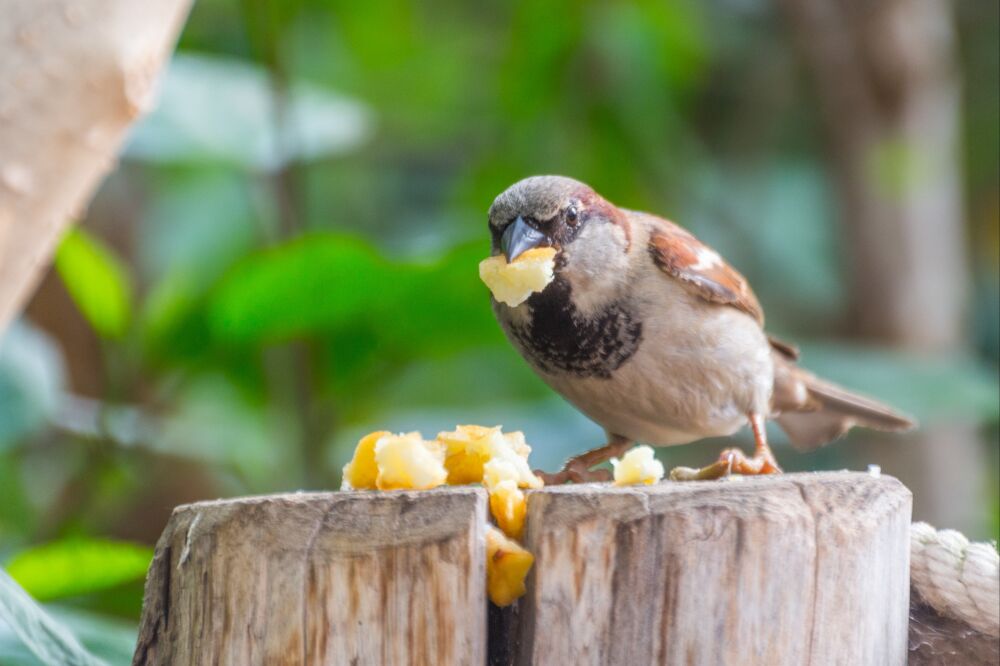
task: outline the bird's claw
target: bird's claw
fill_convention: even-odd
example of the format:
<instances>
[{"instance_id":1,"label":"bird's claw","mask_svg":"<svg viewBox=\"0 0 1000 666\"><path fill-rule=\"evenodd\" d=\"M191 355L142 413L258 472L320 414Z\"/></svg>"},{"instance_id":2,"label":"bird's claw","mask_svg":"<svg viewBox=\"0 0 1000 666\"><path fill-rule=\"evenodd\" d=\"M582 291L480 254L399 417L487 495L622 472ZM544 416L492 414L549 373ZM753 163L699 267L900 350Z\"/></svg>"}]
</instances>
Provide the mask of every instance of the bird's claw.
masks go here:
<instances>
[{"instance_id":1,"label":"bird's claw","mask_svg":"<svg viewBox=\"0 0 1000 666\"><path fill-rule=\"evenodd\" d=\"M604 469L599 469L591 470L581 466L572 464L568 464L559 471L554 473L547 473L539 470L535 470L535 475L541 478L546 486L559 485L569 482L577 483L606 482L612 480L612 474L610 470Z\"/></svg>"},{"instance_id":2,"label":"bird's claw","mask_svg":"<svg viewBox=\"0 0 1000 666\"><path fill-rule=\"evenodd\" d=\"M684 467L678 467L671 470L669 479L677 481L714 480L730 476L735 473L741 475L758 475L778 473L782 471L772 456L760 454L749 458L739 449L724 449L717 461L700 469Z\"/></svg>"},{"instance_id":3,"label":"bird's claw","mask_svg":"<svg viewBox=\"0 0 1000 666\"><path fill-rule=\"evenodd\" d=\"M714 480L729 476L732 472L732 460L720 460L708 466L699 469L687 467L676 467L671 470L669 476L670 480L675 481L685 481Z\"/></svg>"},{"instance_id":4,"label":"bird's claw","mask_svg":"<svg viewBox=\"0 0 1000 666\"><path fill-rule=\"evenodd\" d=\"M720 455L719 462L728 461L731 467L732 472L742 475L759 475L781 473L782 471L768 448L764 451L759 450L753 457L748 457L740 448L725 449Z\"/></svg>"},{"instance_id":5,"label":"bird's claw","mask_svg":"<svg viewBox=\"0 0 1000 666\"><path fill-rule=\"evenodd\" d=\"M534 470L533 473L542 480L545 486L549 486L562 485L571 479L567 471L564 469L557 472L551 473L545 472L541 470Z\"/></svg>"}]
</instances>

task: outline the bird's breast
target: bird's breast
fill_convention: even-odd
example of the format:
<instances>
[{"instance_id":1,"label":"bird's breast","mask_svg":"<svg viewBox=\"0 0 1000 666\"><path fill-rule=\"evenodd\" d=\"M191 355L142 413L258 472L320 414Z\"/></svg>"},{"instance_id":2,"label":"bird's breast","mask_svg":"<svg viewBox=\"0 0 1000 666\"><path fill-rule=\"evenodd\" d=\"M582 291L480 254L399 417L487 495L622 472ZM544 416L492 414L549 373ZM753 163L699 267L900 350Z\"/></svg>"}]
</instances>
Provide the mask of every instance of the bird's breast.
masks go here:
<instances>
[{"instance_id":1,"label":"bird's breast","mask_svg":"<svg viewBox=\"0 0 1000 666\"><path fill-rule=\"evenodd\" d=\"M570 285L558 277L542 292L534 294L527 302L529 313L523 317L502 319L505 329L526 358L542 372L550 374L568 373L574 376L607 378L635 354L642 340L642 325L627 302L623 301L613 303L585 316L574 306Z\"/></svg>"}]
</instances>

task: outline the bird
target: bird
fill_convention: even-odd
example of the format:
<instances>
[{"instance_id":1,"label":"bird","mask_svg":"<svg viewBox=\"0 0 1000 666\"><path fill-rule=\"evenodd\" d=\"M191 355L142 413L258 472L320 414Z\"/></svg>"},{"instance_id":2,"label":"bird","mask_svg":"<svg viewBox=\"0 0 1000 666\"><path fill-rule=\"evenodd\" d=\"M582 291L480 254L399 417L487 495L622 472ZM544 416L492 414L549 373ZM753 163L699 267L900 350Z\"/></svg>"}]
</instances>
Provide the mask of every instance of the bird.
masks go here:
<instances>
[{"instance_id":1,"label":"bird","mask_svg":"<svg viewBox=\"0 0 1000 666\"><path fill-rule=\"evenodd\" d=\"M765 421L775 419L796 449L811 450L843 435L855 425L885 431L906 431L916 426L913 420L892 408L820 378L798 365L798 348L765 333L763 309L746 279L711 248L685 229L662 217L615 206L586 184L565 176L545 175L521 179L495 198L488 213L492 257L502 254L509 263L531 249L549 247L555 251L551 282L514 307L491 296L493 313L509 341L544 382L606 431L606 444L570 458L557 473L539 473L548 484L609 480L609 470L593 468L639 443L668 447L710 437L730 436L748 424L756 444L751 456L735 447L723 451L715 462L701 469L677 468L670 477L680 480L717 478L732 473L750 475L782 472L766 438Z\"/></svg>"}]
</instances>

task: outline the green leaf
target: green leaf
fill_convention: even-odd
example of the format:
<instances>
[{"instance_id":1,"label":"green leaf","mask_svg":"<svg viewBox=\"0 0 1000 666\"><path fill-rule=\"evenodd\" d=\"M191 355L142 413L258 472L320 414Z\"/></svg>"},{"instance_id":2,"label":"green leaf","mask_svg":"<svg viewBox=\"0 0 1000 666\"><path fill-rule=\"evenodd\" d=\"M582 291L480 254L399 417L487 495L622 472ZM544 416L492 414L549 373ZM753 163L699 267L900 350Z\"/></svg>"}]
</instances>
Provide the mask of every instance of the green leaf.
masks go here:
<instances>
[{"instance_id":1,"label":"green leaf","mask_svg":"<svg viewBox=\"0 0 1000 666\"><path fill-rule=\"evenodd\" d=\"M213 334L221 340L234 343L285 338L308 331L342 325L362 316L399 283L391 278L388 264L377 256L373 248L358 239L338 235L309 234L285 244L251 256L228 274L210 303L209 321Z\"/></svg>"},{"instance_id":2,"label":"green leaf","mask_svg":"<svg viewBox=\"0 0 1000 666\"><path fill-rule=\"evenodd\" d=\"M15 456L7 456L0 454L0 544L7 546L13 543L15 535L19 536L30 531L38 518L38 512L34 504L30 502Z\"/></svg>"},{"instance_id":3,"label":"green leaf","mask_svg":"<svg viewBox=\"0 0 1000 666\"><path fill-rule=\"evenodd\" d=\"M74 302L97 333L106 338L119 338L126 332L131 314L131 284L126 269L108 247L81 229L75 228L64 236L56 255L56 268Z\"/></svg>"},{"instance_id":4,"label":"green leaf","mask_svg":"<svg viewBox=\"0 0 1000 666\"><path fill-rule=\"evenodd\" d=\"M95 666L106 663L86 650L68 628L53 618L40 606L29 595L8 573L0 568L0 639L7 628L22 644L44 664L57 664L71 666ZM0 642L0 654L6 651L7 640ZM10 663L5 656L4 663Z\"/></svg>"},{"instance_id":5,"label":"green leaf","mask_svg":"<svg viewBox=\"0 0 1000 666\"><path fill-rule=\"evenodd\" d=\"M492 320L486 288L478 281L476 265L486 254L486 249L477 245L459 246L431 265L388 261L364 240L339 234L312 233L247 258L231 270L210 298L208 318L213 337L222 344L256 343L283 340L302 334L340 332L365 324L379 343L389 345L410 357L454 351L457 347L500 340L499 329Z\"/></svg>"},{"instance_id":6,"label":"green leaf","mask_svg":"<svg viewBox=\"0 0 1000 666\"><path fill-rule=\"evenodd\" d=\"M473 243L454 247L438 261L427 267L412 267L400 276L401 283L390 295L394 300L388 302L377 323L381 338L415 358L448 356L470 346L501 343L504 337L491 312L488 290L478 277L478 263L489 254L485 244Z\"/></svg>"},{"instance_id":7,"label":"green leaf","mask_svg":"<svg viewBox=\"0 0 1000 666\"><path fill-rule=\"evenodd\" d=\"M185 339L195 340L207 364L242 356L248 360L238 367L253 365L253 356L244 356L255 348L304 338L315 349L319 390L336 399L344 413L363 408L374 387L414 359L443 358L469 348L503 344L502 334L491 313L487 290L477 277L477 264L488 252L485 242L458 245L432 262L389 261L368 242L352 236L330 233L311 233L245 257L183 319L192 325L166 327L174 333L157 336L173 346Z\"/></svg>"},{"instance_id":8,"label":"green leaf","mask_svg":"<svg viewBox=\"0 0 1000 666\"><path fill-rule=\"evenodd\" d=\"M131 543L97 539L70 539L46 544L25 550L14 556L7 565L8 573L35 598L43 601L80 595L110 588L145 577L153 552L148 548Z\"/></svg>"}]
</instances>

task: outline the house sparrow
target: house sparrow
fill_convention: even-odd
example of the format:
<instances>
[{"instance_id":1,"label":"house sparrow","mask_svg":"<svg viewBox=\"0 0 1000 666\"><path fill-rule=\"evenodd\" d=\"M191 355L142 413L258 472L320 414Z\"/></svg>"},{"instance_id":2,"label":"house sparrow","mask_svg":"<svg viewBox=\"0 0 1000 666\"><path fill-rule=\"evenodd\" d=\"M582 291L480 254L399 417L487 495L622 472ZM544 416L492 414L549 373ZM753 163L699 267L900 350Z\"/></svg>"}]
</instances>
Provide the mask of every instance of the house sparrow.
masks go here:
<instances>
[{"instance_id":1,"label":"house sparrow","mask_svg":"<svg viewBox=\"0 0 1000 666\"><path fill-rule=\"evenodd\" d=\"M715 252L684 229L658 216L618 208L580 181L558 176L536 176L519 181L497 197L488 212L493 256L502 253L510 263L529 249L549 246L556 251L552 281L515 307L492 299L495 316L511 342L545 382L607 431L608 444L570 459L558 474L546 475L548 482L606 480L607 470L590 470L638 441L665 447L708 437L729 435L749 423L756 443L753 457L736 449L724 451L717 462L701 470L678 470L673 478L714 478L727 473L758 474L781 472L765 438L765 419L775 418L797 448L810 450L842 435L854 425L890 431L911 429L914 422L888 407L826 382L796 366L797 350L763 333L764 314L747 281Z\"/></svg>"}]
</instances>

